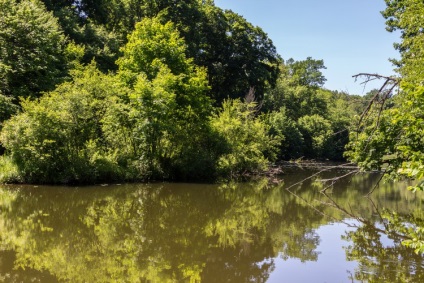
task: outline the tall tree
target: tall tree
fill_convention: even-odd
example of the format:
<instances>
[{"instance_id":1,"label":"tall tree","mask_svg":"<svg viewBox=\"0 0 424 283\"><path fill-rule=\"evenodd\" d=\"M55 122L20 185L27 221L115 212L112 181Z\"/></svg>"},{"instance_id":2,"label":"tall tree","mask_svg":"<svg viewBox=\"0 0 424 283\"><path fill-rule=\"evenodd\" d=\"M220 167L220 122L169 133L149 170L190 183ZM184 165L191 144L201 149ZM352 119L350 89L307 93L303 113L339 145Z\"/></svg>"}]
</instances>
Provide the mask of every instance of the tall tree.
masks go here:
<instances>
[{"instance_id":1,"label":"tall tree","mask_svg":"<svg viewBox=\"0 0 424 283\"><path fill-rule=\"evenodd\" d=\"M32 1L28 0L19 1L15 0L0 0L0 12L2 16L0 18L0 92L15 99L21 96L25 97L38 95L43 91L51 90L63 78L66 67L65 50L65 38L57 21L51 13L47 12L42 2L36 0Z\"/></svg>"},{"instance_id":2,"label":"tall tree","mask_svg":"<svg viewBox=\"0 0 424 283\"><path fill-rule=\"evenodd\" d=\"M289 74L292 79L292 83L295 84L312 87L321 87L325 84L326 79L321 70L326 69L325 65L323 60L316 60L311 57L307 57L306 60L296 61L292 59L287 60L286 64L289 70Z\"/></svg>"},{"instance_id":3,"label":"tall tree","mask_svg":"<svg viewBox=\"0 0 424 283\"><path fill-rule=\"evenodd\" d=\"M419 0L385 0L387 7L382 13L386 20L386 27L389 32L400 31L402 41L399 43L395 43L395 48L399 50L401 57L400 61L394 60L398 67L403 80L414 80L419 84L423 82L424 78L424 47L424 27L424 3Z\"/></svg>"},{"instance_id":4,"label":"tall tree","mask_svg":"<svg viewBox=\"0 0 424 283\"><path fill-rule=\"evenodd\" d=\"M188 58L193 58L195 64L207 68L209 83L212 89L211 96L219 103L228 97L244 97L251 87L255 87L258 100L262 99L265 89L270 86L274 86L278 76L280 59L272 42L264 31L248 22L242 17L230 11L225 11L215 6L213 1L189 0L185 1L163 0L119 0L105 1L84 0L78 1L64 0L57 3L50 0L44 0L49 8L53 10L64 28L66 34L77 43L88 47L83 61L88 62L95 58L102 70L113 69L112 59L117 57L116 42L127 42L127 36L134 30L136 23L146 18L160 17L162 24L172 21L187 44L185 53Z\"/></svg>"},{"instance_id":5,"label":"tall tree","mask_svg":"<svg viewBox=\"0 0 424 283\"><path fill-rule=\"evenodd\" d=\"M424 118L422 111L424 104L424 33L423 29L424 23L424 2L420 0L386 0L387 7L383 14L387 20L387 27L388 31L400 30L402 37L402 42L396 45L401 55L401 59L398 63L400 77L400 92L394 99L394 104L385 108L380 103L382 98L387 98L391 93L380 92L375 96L373 108L368 111L369 115L364 117L362 127L363 131L352 136L353 140L349 154L352 160L358 163L365 169L384 169L391 177L396 179L406 177L418 180L418 184L413 189L424 190Z\"/></svg>"},{"instance_id":6,"label":"tall tree","mask_svg":"<svg viewBox=\"0 0 424 283\"><path fill-rule=\"evenodd\" d=\"M209 145L208 136L209 132L208 117L211 113L211 102L207 94L209 90L205 69L196 66L192 59L185 57L186 45L173 23L162 24L161 20L157 17L152 19L147 18L138 23L134 32L129 36L129 40L123 49L123 55L118 61L120 75L133 90L129 97L131 108L130 119L134 121L133 134L138 137L137 155L145 158L144 162L148 164L148 169L154 173L163 172L171 177L186 178L196 178L195 176L206 172L210 173L214 166L214 154ZM202 167L209 170L198 170ZM195 168L194 164L200 165Z\"/></svg>"},{"instance_id":7,"label":"tall tree","mask_svg":"<svg viewBox=\"0 0 424 283\"><path fill-rule=\"evenodd\" d=\"M281 72L277 82L276 87L268 91L265 97L263 111L279 111L281 107L285 107L287 114L292 119L296 120L305 115L313 115L317 114L322 116L326 116L328 112L327 105L327 97L320 89L326 80L320 69L326 69L322 60L316 60L309 57L305 60L297 61L289 58L281 68Z\"/></svg>"}]
</instances>

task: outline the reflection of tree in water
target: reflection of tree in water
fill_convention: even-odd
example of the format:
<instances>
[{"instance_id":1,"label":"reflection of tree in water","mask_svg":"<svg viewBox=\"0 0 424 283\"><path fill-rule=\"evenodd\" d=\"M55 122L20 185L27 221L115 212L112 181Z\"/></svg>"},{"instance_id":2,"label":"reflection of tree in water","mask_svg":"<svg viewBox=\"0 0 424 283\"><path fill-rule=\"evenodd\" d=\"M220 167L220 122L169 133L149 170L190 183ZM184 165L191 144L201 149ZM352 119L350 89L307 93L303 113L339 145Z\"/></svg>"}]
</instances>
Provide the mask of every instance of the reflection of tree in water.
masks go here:
<instances>
[{"instance_id":1,"label":"reflection of tree in water","mask_svg":"<svg viewBox=\"0 0 424 283\"><path fill-rule=\"evenodd\" d=\"M390 229L388 230L380 228L382 224L378 222L371 223L365 223L354 231L349 232L342 238L350 242L350 245L346 247L346 255L348 260L356 260L360 265L353 275L355 280L363 282L424 282L424 272L423 257L414 253L411 249L404 246L400 242L405 238L403 234L399 234ZM390 238L393 243L387 244L388 241L384 239L386 237Z\"/></svg>"},{"instance_id":2,"label":"reflection of tree in water","mask_svg":"<svg viewBox=\"0 0 424 283\"><path fill-rule=\"evenodd\" d=\"M0 262L0 279L5 276L16 276L16 283L30 277L36 282L56 282L49 273L60 281L77 282L168 282L195 281L265 282L274 267L272 259L280 253L284 258L298 257L303 261L318 259L315 250L319 240L310 227L312 222L321 220L322 216L308 215L301 212L304 208L297 203L296 199L283 194L281 187L268 185L265 180L253 184L213 186L175 185L149 185L107 188L68 189L48 188L9 190L0 191L0 252L0 258L6 259L5 254L11 252L16 257L14 269Z\"/></svg>"},{"instance_id":3,"label":"reflection of tree in water","mask_svg":"<svg viewBox=\"0 0 424 283\"><path fill-rule=\"evenodd\" d=\"M424 257L415 253L412 249L401 245L403 241L410 239L410 232L416 227L423 226L422 210L417 210L410 214L408 204L398 187L387 184L380 189L374 192L372 197L362 197L363 201L354 205L349 200L359 198L353 196L355 190L343 192L346 196L336 193L332 196L324 194L327 200L327 205L355 222L355 229L346 233L342 238L350 243L345 249L347 260L356 261L360 264L350 279L362 282L424 282ZM384 202L377 202L384 198ZM386 206L390 208L379 208Z\"/></svg>"},{"instance_id":4,"label":"reflection of tree in water","mask_svg":"<svg viewBox=\"0 0 424 283\"><path fill-rule=\"evenodd\" d=\"M370 180L362 175L351 176L334 184L325 194L319 193L325 185L319 180L328 179L331 175L321 174L315 178L294 180L284 186L271 186L264 180L249 184L203 185L172 184L121 186L110 188L63 189L53 188L22 188L18 190L0 190L0 282L109 282L113 281L126 282L265 282L275 267L274 258L278 256L283 259L296 258L303 262L318 260L317 247L320 241L316 229L330 221L344 221L348 218L348 224L361 224L346 233L344 238L349 244L345 247L347 259L358 261L359 267L352 275L352 280L372 282L418 282L423 280L423 259L401 244L412 224L422 225L419 221L424 218L420 207L413 211L405 199L417 201L417 195L408 195L396 186L383 185L371 195L372 201L364 197L378 179L378 175ZM392 239L390 245L386 244L386 238Z\"/></svg>"},{"instance_id":5,"label":"reflection of tree in water","mask_svg":"<svg viewBox=\"0 0 424 283\"><path fill-rule=\"evenodd\" d=\"M343 239L350 243L345 249L347 260L358 262L359 266L349 280L356 280L360 282L424 282L424 259L422 255L415 254L413 249L405 247L402 243L413 238L423 236L415 232L417 227L424 227L424 214L420 204L424 203L424 195L414 195L407 191L407 183L387 183L379 182L380 178L379 174L366 175L360 174L350 176L344 169L337 174L333 172L324 172L317 174L317 171L305 170L305 177L298 182L294 181L289 190L296 198L300 202L308 205L319 214L324 215L327 220L332 219L338 222L344 222L354 230L347 232ZM341 179L333 176L349 176ZM325 189L327 193L316 193ZM371 197L364 197L372 191ZM414 211L411 207L417 207Z\"/></svg>"}]
</instances>

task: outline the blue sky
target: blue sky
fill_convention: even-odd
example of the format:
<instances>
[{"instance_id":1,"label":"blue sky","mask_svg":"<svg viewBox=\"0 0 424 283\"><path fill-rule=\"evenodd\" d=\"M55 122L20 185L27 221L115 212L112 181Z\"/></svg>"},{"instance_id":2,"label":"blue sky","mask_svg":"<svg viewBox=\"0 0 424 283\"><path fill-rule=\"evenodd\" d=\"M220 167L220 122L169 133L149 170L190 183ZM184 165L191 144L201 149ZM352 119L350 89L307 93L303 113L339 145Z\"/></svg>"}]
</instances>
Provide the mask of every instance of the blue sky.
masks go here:
<instances>
[{"instance_id":1,"label":"blue sky","mask_svg":"<svg viewBox=\"0 0 424 283\"><path fill-rule=\"evenodd\" d=\"M309 56L315 59L323 59L327 69L322 71L327 79L325 87L332 90L345 91L351 94L364 94L373 88L377 88L381 83L377 82L366 87L353 80L352 75L362 72L390 75L394 74L392 65L387 59L392 58L399 58L398 52L393 48L393 42L399 42L399 35L385 31L385 21L379 12L385 9L385 0L215 0L215 5L224 9L229 9L241 15L253 24L262 28L273 41L280 55L286 60L290 58L297 60L304 60Z\"/></svg>"}]
</instances>

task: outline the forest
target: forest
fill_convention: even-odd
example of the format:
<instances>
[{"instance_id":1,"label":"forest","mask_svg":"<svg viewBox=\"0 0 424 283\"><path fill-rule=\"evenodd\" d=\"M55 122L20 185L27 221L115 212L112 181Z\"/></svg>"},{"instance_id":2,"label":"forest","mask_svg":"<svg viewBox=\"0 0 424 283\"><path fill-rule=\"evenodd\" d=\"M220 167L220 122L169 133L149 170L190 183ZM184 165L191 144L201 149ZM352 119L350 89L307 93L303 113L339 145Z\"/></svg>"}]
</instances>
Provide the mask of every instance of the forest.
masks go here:
<instances>
[{"instance_id":1,"label":"forest","mask_svg":"<svg viewBox=\"0 0 424 283\"><path fill-rule=\"evenodd\" d=\"M424 14L423 3L415 0L386 0L387 8L383 13L389 31L401 30L403 41L396 46L402 58L395 62L400 77L389 77L380 90L374 90L363 96L329 90L323 87L326 80L321 71L326 68L323 60L309 57L303 60L283 59L266 33L234 12L216 7L213 0L172 1L168 0L114 0L110 1L76 0L0 0L0 115L0 183L35 183L80 184L123 181L168 180L179 181L215 181L266 172L270 165L286 160L350 160L365 170L384 170L392 179L410 178L422 180L424 176L424 121L421 110L424 101L423 74L423 18L411 16ZM414 189L424 188L422 181Z\"/></svg>"}]
</instances>

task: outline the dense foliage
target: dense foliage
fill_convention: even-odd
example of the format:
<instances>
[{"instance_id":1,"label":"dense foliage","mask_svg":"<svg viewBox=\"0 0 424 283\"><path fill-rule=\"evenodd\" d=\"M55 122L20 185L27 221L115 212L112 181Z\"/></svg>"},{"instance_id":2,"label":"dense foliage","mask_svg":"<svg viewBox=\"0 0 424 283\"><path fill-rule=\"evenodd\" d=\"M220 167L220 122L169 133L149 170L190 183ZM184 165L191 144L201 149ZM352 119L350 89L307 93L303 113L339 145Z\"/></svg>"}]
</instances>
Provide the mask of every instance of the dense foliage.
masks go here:
<instances>
[{"instance_id":1,"label":"dense foliage","mask_svg":"<svg viewBox=\"0 0 424 283\"><path fill-rule=\"evenodd\" d=\"M395 62L398 67L400 78L396 79L396 83L399 84L399 93L386 103L384 97L392 95L386 91L377 93L368 113L364 118L358 133L352 134L352 139L348 153L349 158L356 162L364 169L369 170L376 169L385 171L387 176L395 180L407 178L417 181L410 189L415 190L424 190L424 118L422 110L424 106L424 32L422 28L424 24L424 2L417 0L386 0L387 8L383 13L389 31L400 30L402 41L394 46L400 51L401 59ZM424 229L422 225L405 225L402 231L411 237L403 243L414 248L417 252L424 253Z\"/></svg>"},{"instance_id":2,"label":"dense foliage","mask_svg":"<svg viewBox=\"0 0 424 283\"><path fill-rule=\"evenodd\" d=\"M11 156L19 169L22 179L28 182L53 182L57 183L82 182L91 182L100 179L113 179L119 171L117 160L112 147L108 147L107 131L103 128L104 121L109 113L107 108L125 95L125 89L121 87L116 78L99 73L93 65L83 70L74 72L72 81L62 84L55 90L36 100L25 100L21 102L22 113L13 117L5 123L1 137L3 145L11 152Z\"/></svg>"},{"instance_id":3,"label":"dense foliage","mask_svg":"<svg viewBox=\"0 0 424 283\"><path fill-rule=\"evenodd\" d=\"M205 1L193 0L184 1L164 0L116 0L112 1L104 0L99 1L85 0L76 1L72 0L59 1L43 0L49 10L57 16L66 35L75 42L85 47L84 62L88 63L94 58L101 70L112 70L116 69L114 62L119 56L119 46L126 43L128 35L132 33L137 23L141 19L159 17L164 25L169 21L173 22L187 45L186 56L193 59L196 65L204 67L208 70L208 80L212 90L210 94L216 101L220 102L229 97L233 98L242 97L249 87L254 87L262 94L267 86L274 85L278 75L280 58L272 42L260 28L252 25L239 15L229 11L225 11L215 6L212 0Z\"/></svg>"},{"instance_id":4,"label":"dense foliage","mask_svg":"<svg viewBox=\"0 0 424 283\"><path fill-rule=\"evenodd\" d=\"M381 106L378 99L361 126L363 130L357 134L352 135L353 139L348 154L350 158L366 169L384 169L392 178L397 179L405 177L416 179L418 182L414 189L424 190L424 118L422 112L422 108L424 104L424 89L422 85L424 81L424 51L423 44L424 34L421 28L424 24L423 18L424 12L424 2L415 0L399 0L395 1L386 1L388 7L383 13L387 20L387 26L389 31L400 29L402 37L402 42L396 45L401 54L401 59L397 62L401 76L398 80L400 88L399 94L394 97L391 102ZM377 95L377 99L387 94L383 92Z\"/></svg>"},{"instance_id":5,"label":"dense foliage","mask_svg":"<svg viewBox=\"0 0 424 283\"><path fill-rule=\"evenodd\" d=\"M0 20L0 95L5 95L18 101L18 97L38 96L41 91L52 90L57 82L61 81L64 72L66 68L65 59L65 38L55 16L48 12L40 1L32 1L0 0L0 7L1 15Z\"/></svg>"},{"instance_id":6,"label":"dense foliage","mask_svg":"<svg viewBox=\"0 0 424 283\"><path fill-rule=\"evenodd\" d=\"M363 102L357 97L324 89L323 61L310 58L300 61L290 59L284 62L277 53L273 43L263 31L232 11L224 11L214 5L213 1L146 1L142 0L82 1L17 0L0 2L1 17L0 22L0 139L2 156L0 160L1 182L64 183L88 183L108 181L157 179L180 180L214 180L265 171L271 162L301 158L342 160L349 129Z\"/></svg>"},{"instance_id":7,"label":"dense foliage","mask_svg":"<svg viewBox=\"0 0 424 283\"><path fill-rule=\"evenodd\" d=\"M343 160L344 147L348 141L348 133L351 126L362 109L363 98L333 91L326 90L321 87L325 83L325 78L320 70L325 68L322 60L315 60L311 58L301 61L290 59L281 67L282 71L275 88L271 89L266 93L263 105L263 112L267 113L269 123L271 127L271 132L279 134L284 140L280 147L279 155L280 159L298 159L296 158Z\"/></svg>"},{"instance_id":8,"label":"dense foliage","mask_svg":"<svg viewBox=\"0 0 424 283\"><path fill-rule=\"evenodd\" d=\"M212 127L225 138L226 142L227 151L218 161L219 170L223 171L227 175L233 176L245 172L260 172L267 168L269 160L263 153L267 153L269 157L273 158L274 148L279 142L279 138L268 134L269 126L259 119L255 118L256 107L256 103L244 103L238 100L228 100L223 103L222 109L212 120Z\"/></svg>"}]
</instances>

